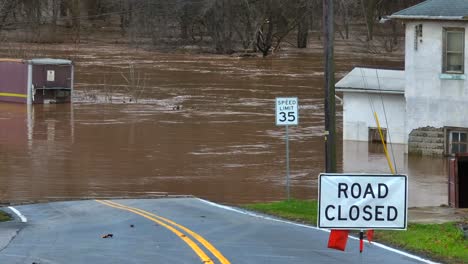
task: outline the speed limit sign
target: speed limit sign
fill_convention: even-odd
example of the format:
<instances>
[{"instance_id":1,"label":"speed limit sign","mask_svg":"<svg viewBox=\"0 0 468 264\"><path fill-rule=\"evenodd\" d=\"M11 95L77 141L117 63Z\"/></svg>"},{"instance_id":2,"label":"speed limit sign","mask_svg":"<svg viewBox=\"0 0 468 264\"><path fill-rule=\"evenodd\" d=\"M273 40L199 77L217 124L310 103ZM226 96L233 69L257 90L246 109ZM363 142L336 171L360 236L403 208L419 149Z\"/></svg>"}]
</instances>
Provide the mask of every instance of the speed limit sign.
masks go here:
<instances>
[{"instance_id":1,"label":"speed limit sign","mask_svg":"<svg viewBox=\"0 0 468 264\"><path fill-rule=\"evenodd\" d=\"M299 120L298 111L298 98L294 97L289 97L291 98L276 98L276 124L277 126L281 126L298 125L298 118Z\"/></svg>"}]
</instances>

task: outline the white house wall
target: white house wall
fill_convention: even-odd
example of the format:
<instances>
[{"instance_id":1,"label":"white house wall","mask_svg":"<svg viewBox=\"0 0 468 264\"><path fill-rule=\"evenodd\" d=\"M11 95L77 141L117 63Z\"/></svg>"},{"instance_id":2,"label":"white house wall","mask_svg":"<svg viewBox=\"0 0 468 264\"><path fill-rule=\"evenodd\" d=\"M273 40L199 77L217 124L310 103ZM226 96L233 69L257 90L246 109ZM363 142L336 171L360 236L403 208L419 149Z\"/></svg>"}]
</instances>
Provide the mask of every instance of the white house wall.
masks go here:
<instances>
[{"instance_id":1,"label":"white house wall","mask_svg":"<svg viewBox=\"0 0 468 264\"><path fill-rule=\"evenodd\" d=\"M401 143L406 144L407 139L405 129L405 100L403 95L393 94L383 94L382 97L378 94L373 94L354 92L344 92L343 95L344 102L343 109L343 140L364 141L368 141L368 133L369 127L376 127L376 123L374 117L370 101L372 101L375 109L379 117L381 127L387 128L384 112L384 109L381 98L383 98L387 119L389 126L389 131L392 143Z\"/></svg>"},{"instance_id":2,"label":"white house wall","mask_svg":"<svg viewBox=\"0 0 468 264\"><path fill-rule=\"evenodd\" d=\"M442 128L446 126L457 127L468 127L468 84L467 80L449 80L440 78L442 71L443 45L443 28L450 27L465 28L465 75L456 77L466 78L466 72L468 69L468 22L430 21L426 22L420 21L418 22L408 22L406 25L406 41L405 60L406 82L405 93L407 105L407 129L406 133L409 134L415 129L426 127ZM423 31L422 42L418 41L416 51L414 42L415 36L415 26L419 24L423 24Z\"/></svg>"}]
</instances>

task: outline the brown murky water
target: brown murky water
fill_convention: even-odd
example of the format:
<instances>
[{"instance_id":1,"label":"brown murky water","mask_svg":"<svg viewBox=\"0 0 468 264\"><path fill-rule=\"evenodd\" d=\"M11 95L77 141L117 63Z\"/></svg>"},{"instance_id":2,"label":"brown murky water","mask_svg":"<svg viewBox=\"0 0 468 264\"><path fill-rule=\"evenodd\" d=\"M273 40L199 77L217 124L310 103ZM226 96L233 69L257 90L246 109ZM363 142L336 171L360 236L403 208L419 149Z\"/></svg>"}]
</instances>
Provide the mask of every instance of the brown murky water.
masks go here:
<instances>
[{"instance_id":1,"label":"brown murky water","mask_svg":"<svg viewBox=\"0 0 468 264\"><path fill-rule=\"evenodd\" d=\"M76 91L73 105L37 105L29 108L24 105L0 104L0 202L10 202L112 196L140 196L167 192L171 194L190 194L224 203L242 203L283 199L285 195L285 155L284 128L274 126L274 98L278 96L298 96L300 103L300 125L290 129L292 196L298 198L316 198L317 175L324 170L322 66L320 52L289 52L270 58L241 58L207 55L166 54L127 50L108 46L82 48L69 52L65 46L50 46L41 50L43 56L72 57L76 63ZM400 172L410 173L410 206L447 204L445 166L444 159L410 158L409 163L401 147L396 152ZM343 149L340 141L338 156L339 169L356 172L363 171L387 172L384 156L380 153L368 152L367 144L346 142ZM389 62L384 57L380 61L355 54L337 57L338 74L342 75L356 64L401 65L400 61ZM341 131L340 116L337 124Z\"/></svg>"}]
</instances>

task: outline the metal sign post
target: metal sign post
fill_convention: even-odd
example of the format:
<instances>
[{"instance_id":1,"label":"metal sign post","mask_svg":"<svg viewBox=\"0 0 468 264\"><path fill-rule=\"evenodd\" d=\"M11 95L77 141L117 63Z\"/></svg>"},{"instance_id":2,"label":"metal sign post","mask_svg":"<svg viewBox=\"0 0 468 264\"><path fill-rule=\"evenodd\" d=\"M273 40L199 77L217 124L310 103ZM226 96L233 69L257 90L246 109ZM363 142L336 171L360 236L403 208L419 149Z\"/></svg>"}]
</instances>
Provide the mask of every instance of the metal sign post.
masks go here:
<instances>
[{"instance_id":1,"label":"metal sign post","mask_svg":"<svg viewBox=\"0 0 468 264\"><path fill-rule=\"evenodd\" d=\"M285 134L286 140L285 138L286 144L286 186L287 200L290 200L290 177L289 158L289 138L288 125L286 125L285 128L286 132Z\"/></svg>"},{"instance_id":2,"label":"metal sign post","mask_svg":"<svg viewBox=\"0 0 468 264\"><path fill-rule=\"evenodd\" d=\"M299 120L298 111L298 97L294 97L290 98L276 98L276 126L285 126L286 156L286 187L287 199L290 200L290 176L289 155L289 133L288 129L289 125L298 125L298 118Z\"/></svg>"}]
</instances>

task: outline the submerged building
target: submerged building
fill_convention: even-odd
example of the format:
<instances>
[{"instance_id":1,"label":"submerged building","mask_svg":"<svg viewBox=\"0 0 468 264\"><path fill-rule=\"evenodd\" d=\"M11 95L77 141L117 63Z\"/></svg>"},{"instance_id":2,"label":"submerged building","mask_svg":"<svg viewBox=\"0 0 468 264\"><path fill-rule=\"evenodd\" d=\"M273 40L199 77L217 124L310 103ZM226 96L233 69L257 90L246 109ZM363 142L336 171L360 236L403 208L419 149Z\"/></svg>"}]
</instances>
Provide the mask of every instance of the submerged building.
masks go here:
<instances>
[{"instance_id":1,"label":"submerged building","mask_svg":"<svg viewBox=\"0 0 468 264\"><path fill-rule=\"evenodd\" d=\"M56 103L62 103L71 102L71 98L73 90L74 76L74 64L69 60L43 58L45 59L33 59L29 60L13 59L0 59L0 102L7 102L31 104Z\"/></svg>"},{"instance_id":2,"label":"submerged building","mask_svg":"<svg viewBox=\"0 0 468 264\"><path fill-rule=\"evenodd\" d=\"M372 141L376 136L376 124L373 111L377 113L381 120L381 124L384 129L386 140L407 145L407 152L428 155L449 155L468 152L468 83L465 69L468 62L468 55L466 33L468 29L468 0L429 0L391 15L390 18L403 22L406 28L405 39L405 70L355 68L336 84L337 92L342 92L344 97L343 140Z\"/></svg>"}]
</instances>

